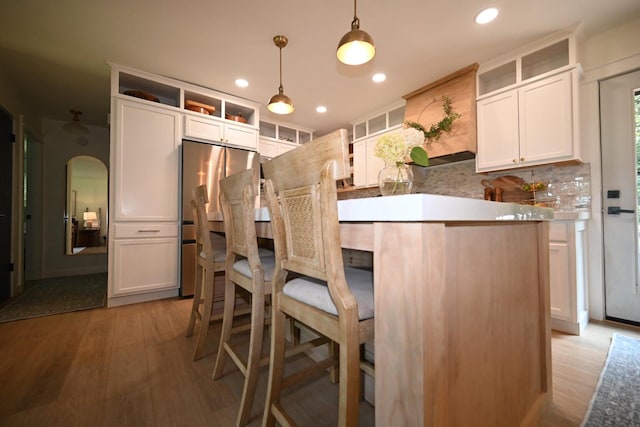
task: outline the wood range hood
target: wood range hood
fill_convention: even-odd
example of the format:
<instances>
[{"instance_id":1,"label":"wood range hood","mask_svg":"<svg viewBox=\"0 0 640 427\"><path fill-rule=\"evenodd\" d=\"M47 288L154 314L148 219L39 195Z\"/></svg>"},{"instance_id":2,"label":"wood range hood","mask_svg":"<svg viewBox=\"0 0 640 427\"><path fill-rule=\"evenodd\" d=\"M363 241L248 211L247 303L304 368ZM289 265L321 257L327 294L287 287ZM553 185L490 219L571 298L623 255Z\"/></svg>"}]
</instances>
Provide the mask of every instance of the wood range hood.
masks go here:
<instances>
[{"instance_id":1,"label":"wood range hood","mask_svg":"<svg viewBox=\"0 0 640 427\"><path fill-rule=\"evenodd\" d=\"M476 123L476 73L479 65L474 63L439 79L402 97L406 100L405 115L404 120L421 123L427 130L445 117L441 98L445 96L451 98L453 111L461 115L453 124L450 132L443 133L439 139L426 142L425 147L429 155L431 166L459 161L473 159L477 150Z\"/></svg>"}]
</instances>

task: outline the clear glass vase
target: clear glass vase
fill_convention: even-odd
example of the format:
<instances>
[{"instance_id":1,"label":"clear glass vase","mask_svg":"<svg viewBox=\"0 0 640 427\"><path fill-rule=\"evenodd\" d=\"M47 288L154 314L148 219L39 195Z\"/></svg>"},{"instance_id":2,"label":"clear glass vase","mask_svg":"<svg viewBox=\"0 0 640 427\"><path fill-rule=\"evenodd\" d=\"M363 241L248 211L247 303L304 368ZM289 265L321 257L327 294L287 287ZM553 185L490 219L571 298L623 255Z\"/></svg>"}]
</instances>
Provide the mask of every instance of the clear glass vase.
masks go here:
<instances>
[{"instance_id":1,"label":"clear glass vase","mask_svg":"<svg viewBox=\"0 0 640 427\"><path fill-rule=\"evenodd\" d=\"M386 164L384 168L378 173L378 182L381 194L384 196L388 195L409 194L412 192L413 182L413 173L411 167L402 162L398 162L394 163Z\"/></svg>"}]
</instances>

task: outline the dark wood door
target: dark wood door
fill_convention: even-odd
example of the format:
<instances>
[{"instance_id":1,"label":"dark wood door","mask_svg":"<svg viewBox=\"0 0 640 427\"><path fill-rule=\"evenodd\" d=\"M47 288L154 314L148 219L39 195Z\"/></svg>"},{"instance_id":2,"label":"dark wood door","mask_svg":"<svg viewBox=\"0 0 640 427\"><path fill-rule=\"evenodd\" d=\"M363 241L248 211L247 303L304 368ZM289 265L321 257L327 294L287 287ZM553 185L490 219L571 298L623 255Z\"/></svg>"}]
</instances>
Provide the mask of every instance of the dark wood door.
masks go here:
<instances>
[{"instance_id":1,"label":"dark wood door","mask_svg":"<svg viewBox=\"0 0 640 427\"><path fill-rule=\"evenodd\" d=\"M11 289L10 282L11 272L13 268L11 262L11 227L12 173L13 143L14 140L13 133L12 116L0 108L0 298L9 298Z\"/></svg>"}]
</instances>

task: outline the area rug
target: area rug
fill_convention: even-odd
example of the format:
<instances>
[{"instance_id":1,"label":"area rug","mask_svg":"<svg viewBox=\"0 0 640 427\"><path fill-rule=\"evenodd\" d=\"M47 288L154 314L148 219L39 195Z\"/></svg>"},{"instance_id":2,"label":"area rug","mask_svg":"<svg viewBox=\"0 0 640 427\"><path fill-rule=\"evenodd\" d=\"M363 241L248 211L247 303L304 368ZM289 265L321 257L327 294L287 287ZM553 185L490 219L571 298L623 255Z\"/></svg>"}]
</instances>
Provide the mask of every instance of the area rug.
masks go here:
<instances>
[{"instance_id":1,"label":"area rug","mask_svg":"<svg viewBox=\"0 0 640 427\"><path fill-rule=\"evenodd\" d=\"M607 426L621 427L626 426L640 426L640 340L614 333L607 358L597 386L582 424L584 427Z\"/></svg>"},{"instance_id":2,"label":"area rug","mask_svg":"<svg viewBox=\"0 0 640 427\"><path fill-rule=\"evenodd\" d=\"M25 291L0 310L0 323L51 315L75 311L97 308L105 306L107 286L107 273L46 279L25 283Z\"/></svg>"}]
</instances>

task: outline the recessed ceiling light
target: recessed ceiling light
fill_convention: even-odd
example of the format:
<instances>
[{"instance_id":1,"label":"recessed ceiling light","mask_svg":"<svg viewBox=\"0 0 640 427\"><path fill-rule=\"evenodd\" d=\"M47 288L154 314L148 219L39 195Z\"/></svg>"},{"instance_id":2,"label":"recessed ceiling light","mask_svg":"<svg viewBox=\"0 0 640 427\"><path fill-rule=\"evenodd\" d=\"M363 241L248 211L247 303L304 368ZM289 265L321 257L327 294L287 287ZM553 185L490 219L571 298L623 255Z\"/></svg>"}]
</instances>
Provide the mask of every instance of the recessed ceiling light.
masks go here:
<instances>
[{"instance_id":1,"label":"recessed ceiling light","mask_svg":"<svg viewBox=\"0 0 640 427\"><path fill-rule=\"evenodd\" d=\"M247 80L240 78L239 78L235 80L235 82L236 86L244 88L244 87L248 87L249 83Z\"/></svg>"},{"instance_id":2,"label":"recessed ceiling light","mask_svg":"<svg viewBox=\"0 0 640 427\"><path fill-rule=\"evenodd\" d=\"M477 14L475 18L475 22L478 24L486 24L494 20L498 15L498 9L496 8L490 7L492 8L487 8L481 11Z\"/></svg>"},{"instance_id":3,"label":"recessed ceiling light","mask_svg":"<svg viewBox=\"0 0 640 427\"><path fill-rule=\"evenodd\" d=\"M319 106L315 108L318 113L326 113L327 111L327 107L323 106Z\"/></svg>"},{"instance_id":4,"label":"recessed ceiling light","mask_svg":"<svg viewBox=\"0 0 640 427\"><path fill-rule=\"evenodd\" d=\"M386 80L386 75L383 73L377 73L372 76L372 80L377 83L378 83L382 82Z\"/></svg>"}]
</instances>

